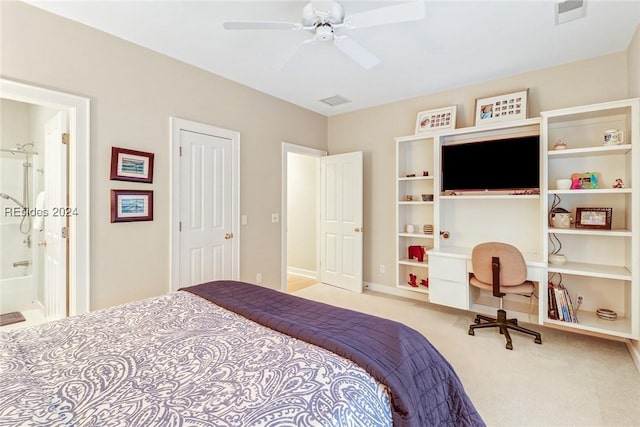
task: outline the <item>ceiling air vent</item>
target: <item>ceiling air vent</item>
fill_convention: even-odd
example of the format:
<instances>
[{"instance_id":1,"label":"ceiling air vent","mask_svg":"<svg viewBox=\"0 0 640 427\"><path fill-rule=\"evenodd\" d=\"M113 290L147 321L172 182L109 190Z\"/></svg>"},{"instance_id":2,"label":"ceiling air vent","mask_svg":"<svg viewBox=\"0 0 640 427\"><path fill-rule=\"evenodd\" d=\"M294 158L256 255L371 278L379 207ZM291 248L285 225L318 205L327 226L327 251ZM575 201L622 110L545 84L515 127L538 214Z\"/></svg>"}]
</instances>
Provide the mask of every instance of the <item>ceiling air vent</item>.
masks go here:
<instances>
[{"instance_id":1,"label":"ceiling air vent","mask_svg":"<svg viewBox=\"0 0 640 427\"><path fill-rule=\"evenodd\" d=\"M333 107L346 103L351 102L351 100L345 98L339 95L334 96L319 100L322 102L328 105Z\"/></svg>"},{"instance_id":2,"label":"ceiling air vent","mask_svg":"<svg viewBox=\"0 0 640 427\"><path fill-rule=\"evenodd\" d=\"M555 23L560 24L584 17L586 12L586 0L567 0L565 1L561 1L556 4L556 8Z\"/></svg>"}]
</instances>

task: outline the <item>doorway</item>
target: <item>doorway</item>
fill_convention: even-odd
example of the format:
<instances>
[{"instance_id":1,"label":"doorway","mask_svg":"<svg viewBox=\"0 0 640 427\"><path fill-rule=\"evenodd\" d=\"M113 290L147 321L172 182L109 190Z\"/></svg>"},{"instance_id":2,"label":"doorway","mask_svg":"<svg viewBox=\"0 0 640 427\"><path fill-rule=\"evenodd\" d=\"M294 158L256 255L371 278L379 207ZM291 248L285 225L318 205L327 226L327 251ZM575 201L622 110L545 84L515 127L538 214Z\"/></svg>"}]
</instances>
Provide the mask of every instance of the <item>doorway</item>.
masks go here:
<instances>
[{"instance_id":1,"label":"doorway","mask_svg":"<svg viewBox=\"0 0 640 427\"><path fill-rule=\"evenodd\" d=\"M13 114L26 120L29 128L24 131L14 129L9 132L10 137L2 141L3 152L10 158L25 157L21 162L23 174L15 174L15 165L3 168L0 191L9 196L1 198L16 205L20 210L18 223L23 225L24 237L22 242L16 241L21 252L2 249L2 273L19 271L16 277L24 282L21 287L0 285L0 298L6 306L1 307L1 311L28 312L28 320L17 322L17 326L40 323L89 311L89 187L88 176L89 154L89 99L6 80L0 78L0 99L8 109L3 108L3 114ZM66 259L53 275L44 265L44 261L50 253L47 240L43 232L46 226L38 220L44 218L27 208L26 213L31 215L22 215L25 207L35 210L39 207L52 217L51 207L45 204L44 189L47 183L50 189L52 180L66 188L56 188L55 193L64 195L64 203L56 202L56 206L74 214L65 217L64 231L60 226L59 233L64 233L64 251ZM61 126L66 126L66 137L57 139L61 145L65 142L64 150L68 168L64 164L56 163L47 167L44 162L46 156L54 151L45 140L45 123L57 115L66 119L60 120ZM2 243L15 240L7 238L15 225L8 221L2 225L3 236ZM3 124L17 125L15 121L7 121L3 116ZM63 170L64 180L53 178ZM14 260L15 255L25 255L25 259ZM25 288L29 295L18 295ZM3 204L3 210L12 208ZM3 126L3 133L9 126Z\"/></svg>"}]
</instances>

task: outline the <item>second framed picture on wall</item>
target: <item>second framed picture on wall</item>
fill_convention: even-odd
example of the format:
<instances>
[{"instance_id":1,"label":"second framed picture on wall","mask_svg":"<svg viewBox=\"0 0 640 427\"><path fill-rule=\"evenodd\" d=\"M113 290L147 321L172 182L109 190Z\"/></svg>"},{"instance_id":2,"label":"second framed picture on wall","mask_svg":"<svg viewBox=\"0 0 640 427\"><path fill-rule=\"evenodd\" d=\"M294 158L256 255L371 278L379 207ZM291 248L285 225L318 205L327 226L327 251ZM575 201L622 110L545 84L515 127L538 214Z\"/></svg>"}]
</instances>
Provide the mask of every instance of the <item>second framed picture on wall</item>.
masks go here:
<instances>
[{"instance_id":1,"label":"second framed picture on wall","mask_svg":"<svg viewBox=\"0 0 640 427\"><path fill-rule=\"evenodd\" d=\"M112 147L111 162L111 172L110 179L114 180L139 182L152 183L153 177L154 154L145 152L116 147Z\"/></svg>"},{"instance_id":2,"label":"second framed picture on wall","mask_svg":"<svg viewBox=\"0 0 640 427\"><path fill-rule=\"evenodd\" d=\"M491 124L500 122L516 120L523 120L527 118L528 93L528 89L525 90L486 98L480 98L476 99L475 114L475 125L478 126Z\"/></svg>"},{"instance_id":3,"label":"second framed picture on wall","mask_svg":"<svg viewBox=\"0 0 640 427\"><path fill-rule=\"evenodd\" d=\"M450 129L455 129L456 123L456 106L451 106L442 108L422 111L417 114L415 134Z\"/></svg>"},{"instance_id":4,"label":"second framed picture on wall","mask_svg":"<svg viewBox=\"0 0 640 427\"><path fill-rule=\"evenodd\" d=\"M111 190L111 222L153 221L153 191L123 190Z\"/></svg>"}]
</instances>

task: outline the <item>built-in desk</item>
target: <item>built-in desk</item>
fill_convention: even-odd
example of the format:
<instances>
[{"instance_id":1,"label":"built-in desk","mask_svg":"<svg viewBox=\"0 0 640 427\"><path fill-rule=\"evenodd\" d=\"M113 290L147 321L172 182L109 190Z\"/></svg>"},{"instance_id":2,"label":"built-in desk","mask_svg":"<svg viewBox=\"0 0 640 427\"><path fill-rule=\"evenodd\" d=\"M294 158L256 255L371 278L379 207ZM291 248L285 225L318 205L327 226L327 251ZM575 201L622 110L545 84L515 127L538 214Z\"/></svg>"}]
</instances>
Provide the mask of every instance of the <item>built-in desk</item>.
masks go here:
<instances>
[{"instance_id":1,"label":"built-in desk","mask_svg":"<svg viewBox=\"0 0 640 427\"><path fill-rule=\"evenodd\" d=\"M494 315L499 303L498 299L489 293L469 285L469 277L472 272L471 255L472 248L464 247L443 247L427 251L429 258L429 302L485 314ZM542 317L538 311L542 309L542 305L528 297L509 295L504 298L505 309L509 310L511 316L530 323L541 323ZM541 256L536 254L523 253L527 266L527 279L537 283L546 283L545 276L546 263L542 261ZM535 293L539 296L539 285Z\"/></svg>"}]
</instances>

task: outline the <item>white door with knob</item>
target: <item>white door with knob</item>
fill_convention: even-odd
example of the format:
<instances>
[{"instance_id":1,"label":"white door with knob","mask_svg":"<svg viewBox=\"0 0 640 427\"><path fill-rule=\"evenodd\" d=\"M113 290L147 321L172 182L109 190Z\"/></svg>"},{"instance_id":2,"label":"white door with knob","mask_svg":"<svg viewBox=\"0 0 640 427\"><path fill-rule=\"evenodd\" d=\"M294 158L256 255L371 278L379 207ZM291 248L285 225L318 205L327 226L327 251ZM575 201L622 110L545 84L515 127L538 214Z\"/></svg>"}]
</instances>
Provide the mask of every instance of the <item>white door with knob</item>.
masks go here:
<instances>
[{"instance_id":1,"label":"white door with knob","mask_svg":"<svg viewBox=\"0 0 640 427\"><path fill-rule=\"evenodd\" d=\"M320 258L321 266L321 282L356 292L362 292L363 222L363 152L354 152L344 154L328 156L321 158L321 254Z\"/></svg>"},{"instance_id":2,"label":"white door with knob","mask_svg":"<svg viewBox=\"0 0 640 427\"><path fill-rule=\"evenodd\" d=\"M172 198L179 207L173 211L178 215L177 228L178 249L173 245L178 265L172 265L178 271L172 274L172 289L176 289L215 280L238 278L239 267L238 263L239 239L237 224L237 184L238 175L236 157L238 138L237 132L222 129L178 119L172 119L172 139L179 143L177 150L177 163L179 183L173 183L178 193Z\"/></svg>"}]
</instances>

